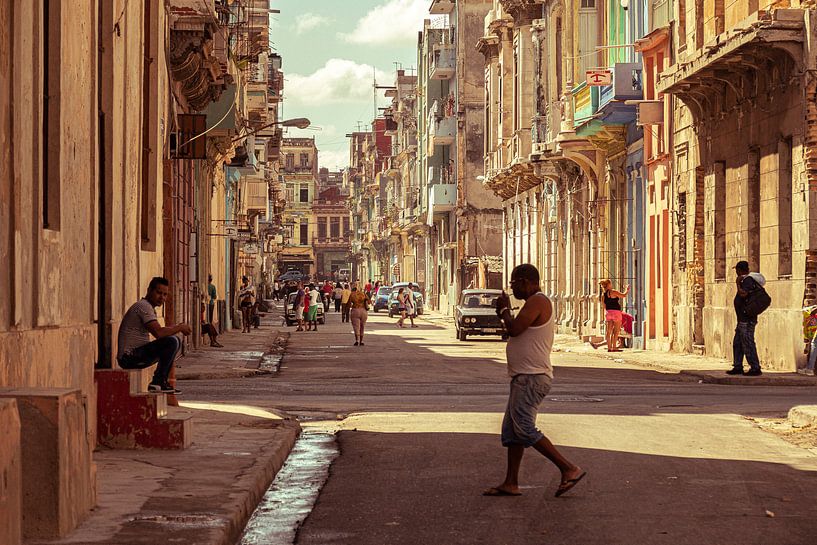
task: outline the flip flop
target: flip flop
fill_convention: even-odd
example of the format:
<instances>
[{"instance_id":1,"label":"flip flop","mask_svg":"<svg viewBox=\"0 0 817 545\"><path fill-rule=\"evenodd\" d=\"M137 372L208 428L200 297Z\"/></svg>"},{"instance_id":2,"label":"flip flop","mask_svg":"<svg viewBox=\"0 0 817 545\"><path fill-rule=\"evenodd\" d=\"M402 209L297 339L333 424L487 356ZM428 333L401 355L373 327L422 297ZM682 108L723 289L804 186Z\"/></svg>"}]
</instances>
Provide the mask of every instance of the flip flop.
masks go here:
<instances>
[{"instance_id":1,"label":"flip flop","mask_svg":"<svg viewBox=\"0 0 817 545\"><path fill-rule=\"evenodd\" d=\"M482 495L484 496L501 497L520 496L523 495L519 492L511 492L501 489L497 487L492 487L482 492Z\"/></svg>"},{"instance_id":2,"label":"flip flop","mask_svg":"<svg viewBox=\"0 0 817 545\"><path fill-rule=\"evenodd\" d=\"M577 484L586 476L587 472L586 471L581 473L578 477L562 482L555 493L555 497L559 497L561 496L570 490Z\"/></svg>"}]
</instances>

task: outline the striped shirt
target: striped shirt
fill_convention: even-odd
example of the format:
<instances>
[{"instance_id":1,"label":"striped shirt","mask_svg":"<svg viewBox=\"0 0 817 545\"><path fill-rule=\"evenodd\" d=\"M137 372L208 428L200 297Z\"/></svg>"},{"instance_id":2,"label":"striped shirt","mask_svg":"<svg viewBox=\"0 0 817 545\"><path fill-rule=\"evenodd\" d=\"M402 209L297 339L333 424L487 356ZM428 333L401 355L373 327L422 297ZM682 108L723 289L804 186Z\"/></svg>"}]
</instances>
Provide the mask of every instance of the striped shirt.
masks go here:
<instances>
[{"instance_id":1,"label":"striped shirt","mask_svg":"<svg viewBox=\"0 0 817 545\"><path fill-rule=\"evenodd\" d=\"M142 298L131 306L123 317L118 334L118 344L117 359L129 354L135 349L151 342L151 337L146 325L153 321L157 321L157 317L154 306L146 299Z\"/></svg>"}]
</instances>

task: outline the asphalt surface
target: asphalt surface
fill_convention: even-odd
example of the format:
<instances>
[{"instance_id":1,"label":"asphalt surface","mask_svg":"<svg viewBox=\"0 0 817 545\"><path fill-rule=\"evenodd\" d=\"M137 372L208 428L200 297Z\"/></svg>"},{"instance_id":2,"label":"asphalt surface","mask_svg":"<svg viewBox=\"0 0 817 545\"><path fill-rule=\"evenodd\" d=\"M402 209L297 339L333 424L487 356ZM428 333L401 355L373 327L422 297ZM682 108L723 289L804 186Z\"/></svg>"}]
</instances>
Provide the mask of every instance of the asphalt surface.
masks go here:
<instances>
[{"instance_id":1,"label":"asphalt surface","mask_svg":"<svg viewBox=\"0 0 817 545\"><path fill-rule=\"evenodd\" d=\"M539 426L566 455L588 471L588 477L564 498L553 498L560 477L554 467L532 450L525 455L521 473L523 497L483 498L481 490L502 482L506 452L499 443L499 429L508 388L504 365L504 344L496 337L457 342L453 330L421 321L419 329L398 329L386 315L370 314L365 347L354 347L351 327L330 311L326 325L317 332L294 332L278 375L226 380L185 382L185 400L219 401L223 399L261 407L282 409L301 418L305 426L337 432L340 451L312 512L297 533L298 544L498 544L527 542L549 544L812 544L816 533L817 455L757 427L750 417L782 417L791 406L816 402L811 388L708 385L676 375L571 353L554 354L557 381L540 411Z\"/></svg>"}]
</instances>

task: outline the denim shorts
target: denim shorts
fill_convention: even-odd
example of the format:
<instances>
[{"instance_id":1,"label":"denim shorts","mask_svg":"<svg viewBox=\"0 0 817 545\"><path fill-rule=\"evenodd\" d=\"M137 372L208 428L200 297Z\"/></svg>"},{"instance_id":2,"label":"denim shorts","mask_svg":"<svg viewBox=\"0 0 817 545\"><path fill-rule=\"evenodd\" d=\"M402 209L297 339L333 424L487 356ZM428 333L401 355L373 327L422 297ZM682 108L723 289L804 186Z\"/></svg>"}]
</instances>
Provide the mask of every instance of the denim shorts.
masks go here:
<instances>
[{"instance_id":1,"label":"denim shorts","mask_svg":"<svg viewBox=\"0 0 817 545\"><path fill-rule=\"evenodd\" d=\"M503 420L501 434L502 446L521 445L527 448L539 441L544 435L536 427L536 419L539 408L551 388L551 379L545 374L520 374L513 377L510 384L510 395Z\"/></svg>"}]
</instances>

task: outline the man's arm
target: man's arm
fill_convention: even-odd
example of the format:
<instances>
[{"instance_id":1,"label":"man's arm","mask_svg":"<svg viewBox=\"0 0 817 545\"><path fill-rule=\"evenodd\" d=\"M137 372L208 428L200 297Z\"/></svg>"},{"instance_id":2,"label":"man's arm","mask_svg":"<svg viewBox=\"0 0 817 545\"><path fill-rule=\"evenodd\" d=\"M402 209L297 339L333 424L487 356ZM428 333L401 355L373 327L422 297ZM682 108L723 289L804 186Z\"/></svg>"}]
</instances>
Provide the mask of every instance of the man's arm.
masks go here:
<instances>
[{"instance_id":1,"label":"man's arm","mask_svg":"<svg viewBox=\"0 0 817 545\"><path fill-rule=\"evenodd\" d=\"M185 323L169 326L161 327L158 321L154 320L145 324L145 326L154 338L159 339L175 335L181 332L185 335L189 335L192 333L192 329L189 325Z\"/></svg>"},{"instance_id":2,"label":"man's arm","mask_svg":"<svg viewBox=\"0 0 817 545\"><path fill-rule=\"evenodd\" d=\"M512 337L519 336L541 316L543 317L545 323L549 320L552 312L552 307L548 298L544 297L530 297L515 318L507 306L501 311L500 316L508 333Z\"/></svg>"}]
</instances>

